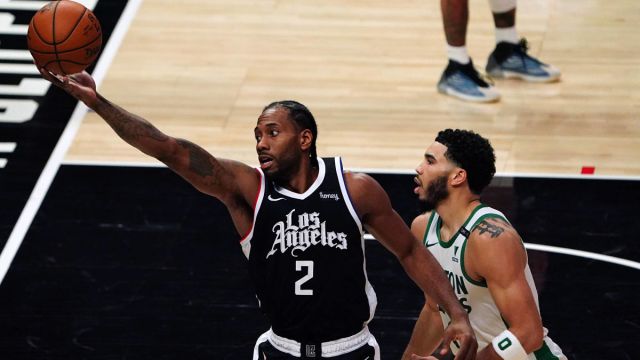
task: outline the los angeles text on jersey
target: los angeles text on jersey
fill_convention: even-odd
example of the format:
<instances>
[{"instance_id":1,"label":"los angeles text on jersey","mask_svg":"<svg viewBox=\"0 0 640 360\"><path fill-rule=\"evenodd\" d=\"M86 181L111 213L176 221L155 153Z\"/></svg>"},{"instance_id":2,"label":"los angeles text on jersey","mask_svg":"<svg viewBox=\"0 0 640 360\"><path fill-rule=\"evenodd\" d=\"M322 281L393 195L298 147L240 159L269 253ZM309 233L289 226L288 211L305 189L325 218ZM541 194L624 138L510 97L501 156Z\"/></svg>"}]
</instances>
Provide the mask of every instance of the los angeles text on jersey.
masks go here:
<instances>
[{"instance_id":1,"label":"los angeles text on jersey","mask_svg":"<svg viewBox=\"0 0 640 360\"><path fill-rule=\"evenodd\" d=\"M275 237L271 250L267 254L266 259L277 252L286 253L290 248L292 257L297 257L299 252L303 252L312 246L326 246L341 250L347 250L347 235L343 232L328 231L326 221L321 221L319 212L305 213L295 215L295 223L294 218L295 208L286 215L284 220L276 222L272 228L273 233Z\"/></svg>"}]
</instances>

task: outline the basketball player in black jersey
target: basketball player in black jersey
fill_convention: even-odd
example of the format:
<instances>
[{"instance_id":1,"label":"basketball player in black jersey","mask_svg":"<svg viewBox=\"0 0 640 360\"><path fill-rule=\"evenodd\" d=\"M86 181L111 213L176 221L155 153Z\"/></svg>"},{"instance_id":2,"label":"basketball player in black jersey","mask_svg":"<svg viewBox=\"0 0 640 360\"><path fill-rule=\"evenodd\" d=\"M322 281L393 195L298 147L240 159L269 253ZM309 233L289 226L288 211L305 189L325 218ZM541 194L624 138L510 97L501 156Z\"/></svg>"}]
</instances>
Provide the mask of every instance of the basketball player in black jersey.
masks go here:
<instances>
[{"instance_id":1,"label":"basketball player in black jersey","mask_svg":"<svg viewBox=\"0 0 640 360\"><path fill-rule=\"evenodd\" d=\"M256 169L235 161L216 158L197 145L185 140L167 136L146 120L123 109L97 94L93 79L86 73L59 78L41 69L42 76L83 102L103 118L122 139L143 152L160 160L199 190L222 201L227 207L238 233L242 235L242 249L247 258L261 308L273 326L256 343L253 358L258 359L379 359L379 347L366 326L373 316L376 304L375 292L367 280L363 236L365 228L395 254L409 275L424 292L441 304L454 321L445 331L443 351L448 351L450 341L458 340L462 348L456 359L472 359L476 351L477 343L465 312L458 302L442 270L434 259L415 237L391 206L388 196L377 182L367 175L344 172L339 158L318 158L316 154L317 127L314 118L305 106L293 101L276 102L267 106L259 117L254 131L260 167Z\"/></svg>"}]
</instances>

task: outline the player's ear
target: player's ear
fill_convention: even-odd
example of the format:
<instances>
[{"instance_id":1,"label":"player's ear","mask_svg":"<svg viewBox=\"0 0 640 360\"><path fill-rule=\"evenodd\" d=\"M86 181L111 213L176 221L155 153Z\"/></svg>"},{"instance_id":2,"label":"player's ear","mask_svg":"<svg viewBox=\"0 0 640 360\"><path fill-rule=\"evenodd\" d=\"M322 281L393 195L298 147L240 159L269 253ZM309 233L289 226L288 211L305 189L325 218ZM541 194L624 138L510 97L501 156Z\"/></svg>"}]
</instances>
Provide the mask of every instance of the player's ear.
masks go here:
<instances>
[{"instance_id":1,"label":"player's ear","mask_svg":"<svg viewBox=\"0 0 640 360\"><path fill-rule=\"evenodd\" d=\"M453 171L451 173L449 177L452 186L458 186L466 182L467 178L467 173L464 169L459 167L455 167Z\"/></svg>"},{"instance_id":2,"label":"player's ear","mask_svg":"<svg viewBox=\"0 0 640 360\"><path fill-rule=\"evenodd\" d=\"M299 136L300 146L302 150L307 150L311 148L313 141L313 135L310 129L305 129L301 131Z\"/></svg>"}]
</instances>

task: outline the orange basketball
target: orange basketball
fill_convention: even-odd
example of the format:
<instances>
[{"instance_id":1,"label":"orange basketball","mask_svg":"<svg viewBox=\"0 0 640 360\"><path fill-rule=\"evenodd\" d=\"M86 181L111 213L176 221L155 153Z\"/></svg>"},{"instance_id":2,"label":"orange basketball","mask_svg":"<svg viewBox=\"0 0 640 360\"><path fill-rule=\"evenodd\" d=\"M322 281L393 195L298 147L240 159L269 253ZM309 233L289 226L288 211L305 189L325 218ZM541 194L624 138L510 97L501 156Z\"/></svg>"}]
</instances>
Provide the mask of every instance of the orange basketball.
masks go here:
<instances>
[{"instance_id":1,"label":"orange basketball","mask_svg":"<svg viewBox=\"0 0 640 360\"><path fill-rule=\"evenodd\" d=\"M93 13L83 5L69 0L50 2L37 11L29 23L27 38L28 47L38 67L42 67L56 74L63 75L79 73L92 64L99 54L102 44L102 34L99 22Z\"/></svg>"}]
</instances>

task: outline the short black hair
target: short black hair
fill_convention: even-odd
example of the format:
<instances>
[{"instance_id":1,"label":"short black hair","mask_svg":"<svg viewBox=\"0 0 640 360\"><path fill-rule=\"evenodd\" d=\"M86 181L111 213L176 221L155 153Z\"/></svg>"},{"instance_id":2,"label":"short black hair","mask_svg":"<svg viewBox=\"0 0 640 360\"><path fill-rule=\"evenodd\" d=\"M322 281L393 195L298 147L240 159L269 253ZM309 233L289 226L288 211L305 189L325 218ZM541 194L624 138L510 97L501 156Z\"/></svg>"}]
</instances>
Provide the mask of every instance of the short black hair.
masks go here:
<instances>
[{"instance_id":1,"label":"short black hair","mask_svg":"<svg viewBox=\"0 0 640 360\"><path fill-rule=\"evenodd\" d=\"M448 147L444 156L467 172L467 177L470 190L475 194L479 194L489 185L495 173L495 157L494 150L489 141L473 131L457 129L446 129L439 132L435 140L440 143Z\"/></svg>"},{"instance_id":2,"label":"short black hair","mask_svg":"<svg viewBox=\"0 0 640 360\"><path fill-rule=\"evenodd\" d=\"M269 109L282 108L287 110L290 118L301 130L308 129L312 132L313 138L310 153L311 159L315 162L317 162L317 155L316 142L318 134L317 125L314 117L310 111L305 105L293 100L283 100L279 101L273 102L265 107L262 112L263 112Z\"/></svg>"}]
</instances>

